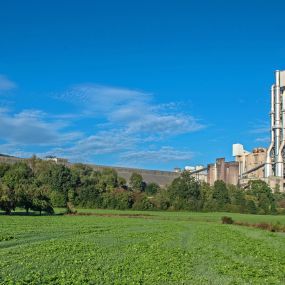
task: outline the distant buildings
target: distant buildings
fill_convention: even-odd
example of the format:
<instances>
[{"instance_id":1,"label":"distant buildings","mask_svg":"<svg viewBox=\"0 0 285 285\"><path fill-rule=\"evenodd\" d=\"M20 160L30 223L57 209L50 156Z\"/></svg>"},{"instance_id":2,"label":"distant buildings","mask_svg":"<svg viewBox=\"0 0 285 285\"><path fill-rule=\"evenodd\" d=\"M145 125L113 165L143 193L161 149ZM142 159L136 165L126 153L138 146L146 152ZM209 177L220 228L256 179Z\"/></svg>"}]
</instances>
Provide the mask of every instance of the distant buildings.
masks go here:
<instances>
[{"instance_id":1,"label":"distant buildings","mask_svg":"<svg viewBox=\"0 0 285 285\"><path fill-rule=\"evenodd\" d=\"M48 161L54 161L55 163L62 164L66 164L68 163L68 159L56 157L57 156L46 156L44 159Z\"/></svg>"}]
</instances>

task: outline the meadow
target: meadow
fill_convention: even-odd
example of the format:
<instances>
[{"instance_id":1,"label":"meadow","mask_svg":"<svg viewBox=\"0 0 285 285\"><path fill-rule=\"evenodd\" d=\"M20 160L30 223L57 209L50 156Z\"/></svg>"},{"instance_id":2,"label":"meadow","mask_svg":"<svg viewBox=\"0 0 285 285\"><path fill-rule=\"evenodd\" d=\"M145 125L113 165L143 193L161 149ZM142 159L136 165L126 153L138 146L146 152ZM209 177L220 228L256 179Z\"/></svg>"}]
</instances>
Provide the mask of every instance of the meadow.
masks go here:
<instances>
[{"instance_id":1,"label":"meadow","mask_svg":"<svg viewBox=\"0 0 285 285\"><path fill-rule=\"evenodd\" d=\"M266 231L242 226L221 224L221 216L228 215L237 221L277 223L285 224L285 216L268 216L240 214L143 211L93 210L80 210L81 213L86 212L93 213L89 216L67 216L63 215L43 216L0 215L0 284L128 284L285 284L285 234Z\"/></svg>"}]
</instances>

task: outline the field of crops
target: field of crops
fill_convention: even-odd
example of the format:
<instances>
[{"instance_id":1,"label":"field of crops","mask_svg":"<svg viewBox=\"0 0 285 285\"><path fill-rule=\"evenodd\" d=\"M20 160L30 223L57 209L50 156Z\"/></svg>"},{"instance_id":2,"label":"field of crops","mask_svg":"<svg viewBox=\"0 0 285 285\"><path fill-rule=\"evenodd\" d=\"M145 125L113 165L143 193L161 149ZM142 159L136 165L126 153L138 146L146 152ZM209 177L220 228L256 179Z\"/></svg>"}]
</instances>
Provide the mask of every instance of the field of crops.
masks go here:
<instances>
[{"instance_id":1,"label":"field of crops","mask_svg":"<svg viewBox=\"0 0 285 285\"><path fill-rule=\"evenodd\" d=\"M234 225L224 225L219 222L224 213L188 213L116 211L92 210L95 215L87 216L0 216L0 284L187 284L285 284L285 234ZM257 216L233 214L228 214L236 220L254 222L278 222L285 224L285 216Z\"/></svg>"}]
</instances>

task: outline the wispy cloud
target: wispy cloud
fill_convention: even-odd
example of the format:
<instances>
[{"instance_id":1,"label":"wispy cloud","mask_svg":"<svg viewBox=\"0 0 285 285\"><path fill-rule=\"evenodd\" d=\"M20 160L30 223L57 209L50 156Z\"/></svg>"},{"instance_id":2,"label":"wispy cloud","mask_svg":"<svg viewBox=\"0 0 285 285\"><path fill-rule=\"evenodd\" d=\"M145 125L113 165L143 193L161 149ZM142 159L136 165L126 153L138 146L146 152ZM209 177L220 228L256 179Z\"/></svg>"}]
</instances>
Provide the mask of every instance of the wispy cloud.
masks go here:
<instances>
[{"instance_id":1,"label":"wispy cloud","mask_svg":"<svg viewBox=\"0 0 285 285\"><path fill-rule=\"evenodd\" d=\"M193 132L201 129L205 127L196 120L196 119L191 116L183 114L170 115L158 114L144 114L140 120L134 121L130 123L127 129L129 133L135 133L140 132L144 134L150 134L160 136L172 136L185 133Z\"/></svg>"},{"instance_id":2,"label":"wispy cloud","mask_svg":"<svg viewBox=\"0 0 285 285\"><path fill-rule=\"evenodd\" d=\"M12 81L8 79L5 75L1 74L0 75L0 94L4 92L5 91L6 91L16 88L16 84Z\"/></svg>"},{"instance_id":3,"label":"wispy cloud","mask_svg":"<svg viewBox=\"0 0 285 285\"><path fill-rule=\"evenodd\" d=\"M249 132L254 138L255 142L262 144L268 144L270 141L270 125L268 121L256 121L258 122L251 123Z\"/></svg>"},{"instance_id":4,"label":"wispy cloud","mask_svg":"<svg viewBox=\"0 0 285 285\"><path fill-rule=\"evenodd\" d=\"M5 112L5 110L2 110L0 118L0 136L2 140L9 144L20 145L54 145L61 144L72 141L80 136L80 133L74 132L62 132L62 129L64 126L63 122L59 121L55 121L51 122L42 111L30 110L26 110L20 113L12 114Z\"/></svg>"},{"instance_id":5,"label":"wispy cloud","mask_svg":"<svg viewBox=\"0 0 285 285\"><path fill-rule=\"evenodd\" d=\"M101 155L111 155L115 157L114 164L141 164L160 161L164 162L188 160L194 156L190 150L178 150L165 145L167 139L200 130L207 127L188 112L184 112L181 103L171 102L160 104L155 103L153 94L144 91L90 84L74 86L54 96L57 100L61 100L73 105L74 113L49 114L39 110L24 110L18 113L13 113L3 109L0 118L0 135L4 142L1 147L0 151L16 155L33 155L29 151L29 146L35 146L43 148L36 148L36 154L40 156L51 154L68 158L73 161L95 161ZM83 128L85 132L76 132L70 131L70 126L80 129L86 122L89 128Z\"/></svg>"},{"instance_id":6,"label":"wispy cloud","mask_svg":"<svg viewBox=\"0 0 285 285\"><path fill-rule=\"evenodd\" d=\"M175 101L161 105L153 103L153 97L152 93L135 90L98 85L92 85L88 84L73 87L62 93L57 95L57 98L71 102L84 109L85 113L94 116L104 117L109 127L116 126L116 129L123 129L125 133L138 134L143 134L144 137L148 136L160 138L166 136L171 136L179 134L197 131L206 126L190 115L183 113L178 109L179 105Z\"/></svg>"},{"instance_id":7,"label":"wispy cloud","mask_svg":"<svg viewBox=\"0 0 285 285\"><path fill-rule=\"evenodd\" d=\"M84 85L76 85L61 93L56 94L56 98L73 104L78 108L78 112L90 118L99 118L100 122L96 127L94 133L86 136L82 139L74 143L72 147L54 149L53 151L59 155L68 156L76 160L81 159L88 159L101 154L116 154L122 162L123 159L133 163L152 161L173 161L189 159L193 156L193 152L187 150L183 151L176 150L169 147L160 147L161 142L168 138L197 131L206 127L203 123L188 113L181 111L182 102L170 102L162 104L156 104L152 93L137 90L90 84ZM160 142L156 151L152 150L148 150L148 144ZM143 145L144 151L140 150Z\"/></svg>"},{"instance_id":8,"label":"wispy cloud","mask_svg":"<svg viewBox=\"0 0 285 285\"><path fill-rule=\"evenodd\" d=\"M119 132L115 132L101 131L94 135L88 136L76 142L70 147L58 148L52 149L49 154L60 156L68 157L73 160L78 161L92 161L93 157L98 155L111 154L124 152L134 148L137 144L137 139L124 136L124 134Z\"/></svg>"},{"instance_id":9,"label":"wispy cloud","mask_svg":"<svg viewBox=\"0 0 285 285\"><path fill-rule=\"evenodd\" d=\"M252 123L250 127L249 133L254 134L260 134L269 133L270 129L270 127L269 122L265 121L260 121L258 122Z\"/></svg>"},{"instance_id":10,"label":"wispy cloud","mask_svg":"<svg viewBox=\"0 0 285 285\"><path fill-rule=\"evenodd\" d=\"M256 142L263 143L269 143L270 141L270 137L268 136L266 137L260 137L255 139Z\"/></svg>"},{"instance_id":11,"label":"wispy cloud","mask_svg":"<svg viewBox=\"0 0 285 285\"><path fill-rule=\"evenodd\" d=\"M121 155L121 160L124 161L130 161L135 163L150 162L154 162L161 161L159 162L180 161L190 160L194 157L194 153L188 150L178 150L168 146L164 146L160 148L155 150L150 150L130 151L125 153Z\"/></svg>"},{"instance_id":12,"label":"wispy cloud","mask_svg":"<svg viewBox=\"0 0 285 285\"><path fill-rule=\"evenodd\" d=\"M82 84L80 85L76 85L68 89L63 92L55 94L55 98L73 103L82 107L92 114L97 113L101 114L103 113L108 116L108 114L113 113L118 107L127 106L143 106L151 99L151 94L146 92L124 88L120 88L100 85L92 84Z\"/></svg>"}]
</instances>

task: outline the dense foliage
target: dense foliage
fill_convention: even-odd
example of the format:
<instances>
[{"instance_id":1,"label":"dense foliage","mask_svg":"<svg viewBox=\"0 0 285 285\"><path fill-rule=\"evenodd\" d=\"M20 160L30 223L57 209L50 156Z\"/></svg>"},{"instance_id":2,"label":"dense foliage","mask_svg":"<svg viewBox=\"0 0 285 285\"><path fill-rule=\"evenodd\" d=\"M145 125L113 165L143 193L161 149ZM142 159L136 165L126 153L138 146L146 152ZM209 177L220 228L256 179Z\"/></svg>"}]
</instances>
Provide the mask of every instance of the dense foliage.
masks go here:
<instances>
[{"instance_id":1,"label":"dense foliage","mask_svg":"<svg viewBox=\"0 0 285 285\"><path fill-rule=\"evenodd\" d=\"M186 171L182 173L180 177L175 179L168 187L162 189L155 183L145 183L142 176L137 173L133 173L128 181L118 175L114 169L107 168L102 171L96 171L89 166L81 164L74 164L69 167L50 161L45 161L33 157L27 161L13 164L0 164L0 208L9 214L17 207L23 208L27 213L31 210L53 214L53 207L67 207L71 212L74 207L93 208L126 209L149 210L147 209L205 211L224 211L245 213L262 214L276 213L278 208L285 207L285 195L280 193L273 194L271 190L265 182L258 180L250 182L246 190L232 185L227 185L222 181L216 181L213 186L197 181Z\"/></svg>"}]
</instances>

